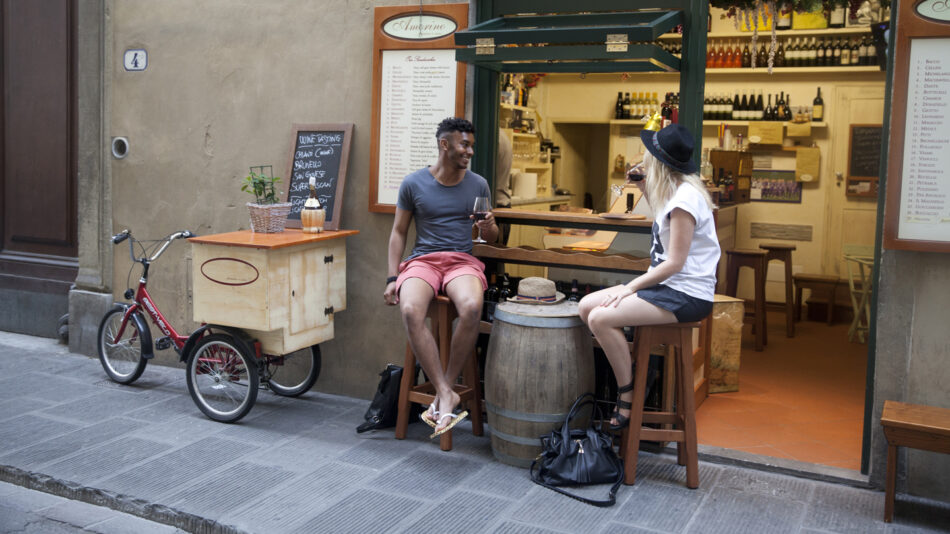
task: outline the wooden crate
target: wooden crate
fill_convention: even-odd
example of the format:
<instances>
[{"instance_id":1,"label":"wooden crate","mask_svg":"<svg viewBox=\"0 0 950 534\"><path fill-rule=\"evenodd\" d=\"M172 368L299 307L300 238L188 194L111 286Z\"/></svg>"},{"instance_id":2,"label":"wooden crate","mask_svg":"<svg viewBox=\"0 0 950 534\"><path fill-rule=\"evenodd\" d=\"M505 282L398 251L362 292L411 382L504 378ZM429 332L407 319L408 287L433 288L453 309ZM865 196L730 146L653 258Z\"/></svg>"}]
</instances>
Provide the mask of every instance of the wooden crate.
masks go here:
<instances>
[{"instance_id":1,"label":"wooden crate","mask_svg":"<svg viewBox=\"0 0 950 534\"><path fill-rule=\"evenodd\" d=\"M240 328L261 342L263 350L270 354L284 354L333 338L333 314L346 308L345 281L345 240L338 238L357 233L353 231L326 232L319 234L305 234L296 229L276 234L256 234L252 232L238 232L193 238L193 299L194 321Z\"/></svg>"}]
</instances>

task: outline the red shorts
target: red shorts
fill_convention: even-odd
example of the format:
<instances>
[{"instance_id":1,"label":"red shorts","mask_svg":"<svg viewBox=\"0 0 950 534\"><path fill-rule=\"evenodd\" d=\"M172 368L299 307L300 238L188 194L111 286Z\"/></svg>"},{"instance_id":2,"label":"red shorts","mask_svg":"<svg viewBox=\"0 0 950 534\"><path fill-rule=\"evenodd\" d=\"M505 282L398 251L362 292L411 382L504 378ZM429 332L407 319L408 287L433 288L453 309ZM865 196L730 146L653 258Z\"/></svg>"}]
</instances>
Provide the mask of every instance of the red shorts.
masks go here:
<instances>
[{"instance_id":1,"label":"red shorts","mask_svg":"<svg viewBox=\"0 0 950 534\"><path fill-rule=\"evenodd\" d=\"M487 282L484 272L485 267L483 263L470 254L459 252L436 252L423 255L401 263L397 280L397 294L404 281L410 278L419 278L428 283L437 295L450 281L459 276L466 275L476 276L481 282L483 291L487 289Z\"/></svg>"}]
</instances>

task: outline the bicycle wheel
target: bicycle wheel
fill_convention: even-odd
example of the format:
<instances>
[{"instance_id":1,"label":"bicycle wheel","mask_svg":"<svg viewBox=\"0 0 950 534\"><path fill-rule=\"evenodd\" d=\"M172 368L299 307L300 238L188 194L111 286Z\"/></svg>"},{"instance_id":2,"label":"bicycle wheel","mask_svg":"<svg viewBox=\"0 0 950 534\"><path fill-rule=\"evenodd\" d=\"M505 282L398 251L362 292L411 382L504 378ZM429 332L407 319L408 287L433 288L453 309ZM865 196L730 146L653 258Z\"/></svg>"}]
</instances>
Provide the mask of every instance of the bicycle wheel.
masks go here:
<instances>
[{"instance_id":1,"label":"bicycle wheel","mask_svg":"<svg viewBox=\"0 0 950 534\"><path fill-rule=\"evenodd\" d=\"M256 399L259 383L257 362L243 342L228 334L213 334L200 339L195 346L188 358L186 376L188 389L195 403L204 414L213 420L230 423L238 421L250 411Z\"/></svg>"},{"instance_id":2,"label":"bicycle wheel","mask_svg":"<svg viewBox=\"0 0 950 534\"><path fill-rule=\"evenodd\" d=\"M268 385L273 392L281 396L296 397L310 390L316 381L320 373L322 360L319 345L312 346L280 357L268 357Z\"/></svg>"},{"instance_id":3,"label":"bicycle wheel","mask_svg":"<svg viewBox=\"0 0 950 534\"><path fill-rule=\"evenodd\" d=\"M126 324L121 337L116 340L116 335L120 330L126 307L117 305L106 313L100 323L97 336L98 353L100 361L107 375L114 381L121 384L130 384L139 378L147 365L147 360L143 358L141 344L142 334L138 329L135 321L129 320Z\"/></svg>"}]
</instances>

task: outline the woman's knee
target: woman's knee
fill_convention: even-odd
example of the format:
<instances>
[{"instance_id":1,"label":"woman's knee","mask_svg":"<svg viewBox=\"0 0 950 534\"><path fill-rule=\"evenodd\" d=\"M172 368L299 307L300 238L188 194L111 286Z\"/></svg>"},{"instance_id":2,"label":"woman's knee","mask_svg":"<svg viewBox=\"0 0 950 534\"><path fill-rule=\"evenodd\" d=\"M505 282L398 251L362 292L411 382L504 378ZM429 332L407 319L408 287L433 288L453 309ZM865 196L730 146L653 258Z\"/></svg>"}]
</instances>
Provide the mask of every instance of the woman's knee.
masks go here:
<instances>
[{"instance_id":1,"label":"woman's knee","mask_svg":"<svg viewBox=\"0 0 950 534\"><path fill-rule=\"evenodd\" d=\"M581 299L578 305L578 312L581 320L587 323L589 316L591 312L597 305L589 295Z\"/></svg>"}]
</instances>

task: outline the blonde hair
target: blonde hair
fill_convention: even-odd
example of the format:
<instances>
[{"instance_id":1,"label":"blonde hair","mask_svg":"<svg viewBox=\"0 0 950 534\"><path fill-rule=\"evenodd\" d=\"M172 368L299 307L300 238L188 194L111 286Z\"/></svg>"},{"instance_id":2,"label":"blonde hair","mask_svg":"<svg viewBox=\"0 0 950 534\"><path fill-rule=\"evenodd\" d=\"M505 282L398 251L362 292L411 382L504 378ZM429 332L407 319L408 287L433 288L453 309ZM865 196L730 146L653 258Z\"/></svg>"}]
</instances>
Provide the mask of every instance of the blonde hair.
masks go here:
<instances>
[{"instance_id":1,"label":"blonde hair","mask_svg":"<svg viewBox=\"0 0 950 534\"><path fill-rule=\"evenodd\" d=\"M645 152L643 163L647 171L645 178L644 195L652 210L656 213L664 207L674 195L680 184L686 183L697 189L702 195L710 209L714 208L710 194L697 173L685 174L677 171L653 156L650 152Z\"/></svg>"}]
</instances>

